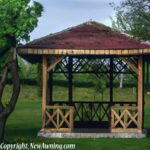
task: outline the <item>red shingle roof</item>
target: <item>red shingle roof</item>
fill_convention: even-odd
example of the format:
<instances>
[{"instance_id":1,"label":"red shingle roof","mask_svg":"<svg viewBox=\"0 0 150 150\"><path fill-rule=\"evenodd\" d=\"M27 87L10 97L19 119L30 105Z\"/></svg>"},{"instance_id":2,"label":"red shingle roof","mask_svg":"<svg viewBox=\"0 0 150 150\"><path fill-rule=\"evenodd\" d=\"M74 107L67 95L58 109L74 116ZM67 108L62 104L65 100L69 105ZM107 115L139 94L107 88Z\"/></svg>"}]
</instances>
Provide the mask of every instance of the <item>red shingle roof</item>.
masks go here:
<instances>
[{"instance_id":1,"label":"red shingle roof","mask_svg":"<svg viewBox=\"0 0 150 150\"><path fill-rule=\"evenodd\" d=\"M87 22L89 23L84 23L75 27L71 28L55 34L51 34L42 38L33 41L25 45L19 47L23 48L42 49L83 49L90 50L113 49L139 49L150 48L150 45L146 44L143 44L136 40L126 35L112 29L111 28L99 23L95 22Z\"/></svg>"}]
</instances>

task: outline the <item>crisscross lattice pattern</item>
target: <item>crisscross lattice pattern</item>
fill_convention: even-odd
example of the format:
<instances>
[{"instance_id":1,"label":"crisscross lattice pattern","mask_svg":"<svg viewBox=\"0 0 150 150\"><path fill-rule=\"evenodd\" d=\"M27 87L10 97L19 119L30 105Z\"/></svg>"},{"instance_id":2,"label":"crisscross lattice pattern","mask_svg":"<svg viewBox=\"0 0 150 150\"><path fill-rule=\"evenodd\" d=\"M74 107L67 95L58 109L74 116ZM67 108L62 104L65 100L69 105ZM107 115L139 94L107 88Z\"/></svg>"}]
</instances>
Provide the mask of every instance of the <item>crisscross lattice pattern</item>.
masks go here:
<instances>
[{"instance_id":1,"label":"crisscross lattice pattern","mask_svg":"<svg viewBox=\"0 0 150 150\"><path fill-rule=\"evenodd\" d=\"M120 128L125 129L134 128L138 128L138 111L137 107L131 106L115 106L111 108L111 128Z\"/></svg>"},{"instance_id":2,"label":"crisscross lattice pattern","mask_svg":"<svg viewBox=\"0 0 150 150\"><path fill-rule=\"evenodd\" d=\"M51 130L56 131L65 130L63 131L69 130L73 130L73 117L74 107L70 106L46 106L46 110L45 112L46 118L45 127Z\"/></svg>"}]
</instances>

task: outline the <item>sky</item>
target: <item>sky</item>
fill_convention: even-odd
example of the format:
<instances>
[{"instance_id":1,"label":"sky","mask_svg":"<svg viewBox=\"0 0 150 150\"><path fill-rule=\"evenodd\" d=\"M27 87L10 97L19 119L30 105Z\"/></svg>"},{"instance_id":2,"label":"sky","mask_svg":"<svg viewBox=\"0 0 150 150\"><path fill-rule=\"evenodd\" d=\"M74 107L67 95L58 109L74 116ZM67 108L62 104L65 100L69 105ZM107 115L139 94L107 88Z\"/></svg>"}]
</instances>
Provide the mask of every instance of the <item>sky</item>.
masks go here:
<instances>
[{"instance_id":1,"label":"sky","mask_svg":"<svg viewBox=\"0 0 150 150\"><path fill-rule=\"evenodd\" d=\"M108 26L111 26L111 22L110 17L114 18L115 16L115 12L111 6L110 7L109 3L113 2L117 5L119 4L121 0L35 0L42 4L44 8L44 11L41 18L39 20L38 27L31 33L30 38L31 41L35 39L39 38L52 33L58 32L62 30L70 27L75 26L84 22L91 21L96 21L104 24Z\"/></svg>"}]
</instances>

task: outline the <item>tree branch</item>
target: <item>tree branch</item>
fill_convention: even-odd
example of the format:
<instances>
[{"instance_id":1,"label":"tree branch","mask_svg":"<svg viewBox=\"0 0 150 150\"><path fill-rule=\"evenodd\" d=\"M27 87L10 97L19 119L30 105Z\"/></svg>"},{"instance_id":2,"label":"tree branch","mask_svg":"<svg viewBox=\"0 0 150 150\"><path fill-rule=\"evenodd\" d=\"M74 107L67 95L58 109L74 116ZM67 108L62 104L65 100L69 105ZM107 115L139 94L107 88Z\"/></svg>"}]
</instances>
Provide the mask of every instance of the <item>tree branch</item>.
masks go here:
<instances>
[{"instance_id":1,"label":"tree branch","mask_svg":"<svg viewBox=\"0 0 150 150\"><path fill-rule=\"evenodd\" d=\"M9 67L5 66L5 70L3 75L0 81L0 108L1 106L0 110L1 112L1 108L3 108L2 100L2 96L5 86L5 82L8 75L8 68Z\"/></svg>"},{"instance_id":2,"label":"tree branch","mask_svg":"<svg viewBox=\"0 0 150 150\"><path fill-rule=\"evenodd\" d=\"M7 64L8 68L9 71L12 77L13 90L11 98L8 105L6 106L0 114L0 118L3 118L4 116L6 117L10 116L8 115L12 113L11 112L14 110L16 103L17 102L20 91L20 83L18 71L17 60L14 60L12 61ZM15 52L16 52L14 49L13 53L13 57Z\"/></svg>"}]
</instances>

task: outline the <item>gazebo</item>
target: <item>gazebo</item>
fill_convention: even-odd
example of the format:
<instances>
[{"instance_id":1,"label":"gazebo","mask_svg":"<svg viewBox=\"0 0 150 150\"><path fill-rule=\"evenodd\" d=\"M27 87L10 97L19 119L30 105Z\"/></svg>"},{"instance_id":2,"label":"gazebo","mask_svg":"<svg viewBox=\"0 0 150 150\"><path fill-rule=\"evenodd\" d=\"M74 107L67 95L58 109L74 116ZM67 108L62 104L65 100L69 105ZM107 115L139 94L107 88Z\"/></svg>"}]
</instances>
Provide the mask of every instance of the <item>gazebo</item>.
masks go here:
<instances>
[{"instance_id":1,"label":"gazebo","mask_svg":"<svg viewBox=\"0 0 150 150\"><path fill-rule=\"evenodd\" d=\"M42 128L39 135L51 137L58 134L62 134L67 136L75 137L75 134L84 132L85 127L89 133L90 128L100 129L104 134L109 132L109 136L117 133L126 134L143 135L144 115L144 92L143 88L144 80L144 61L147 60L150 53L150 45L141 42L102 24L95 22L87 22L71 28L70 28L54 34L49 35L33 41L25 45L20 45L17 49L20 56L32 63L42 63ZM109 82L110 96L109 101L74 101L72 84L73 76L76 73L94 73L100 80L101 74L107 74ZM137 80L137 99L133 102L115 101L113 97L113 81L116 75L123 72L123 68L131 72ZM53 100L53 74L58 73L64 74L68 81L68 101ZM98 129L95 133L95 138L98 134ZM80 137L85 135L80 134ZM77 132L75 131L80 128Z\"/></svg>"}]
</instances>

